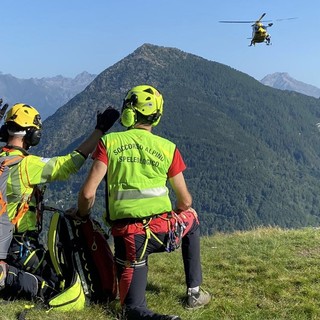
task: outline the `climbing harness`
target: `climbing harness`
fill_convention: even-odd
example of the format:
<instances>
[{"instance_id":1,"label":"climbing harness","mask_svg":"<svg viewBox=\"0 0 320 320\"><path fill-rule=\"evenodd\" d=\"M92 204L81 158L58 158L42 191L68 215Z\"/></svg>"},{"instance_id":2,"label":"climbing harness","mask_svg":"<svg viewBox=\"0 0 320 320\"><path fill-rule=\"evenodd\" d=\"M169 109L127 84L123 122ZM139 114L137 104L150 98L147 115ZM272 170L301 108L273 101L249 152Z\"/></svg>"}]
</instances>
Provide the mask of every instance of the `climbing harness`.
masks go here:
<instances>
[{"instance_id":1,"label":"climbing harness","mask_svg":"<svg viewBox=\"0 0 320 320\"><path fill-rule=\"evenodd\" d=\"M136 220L132 221L136 228L140 229L144 229L145 233L145 239L142 251L139 258L135 261L122 260L116 257L116 261L118 264L127 268L136 268L141 267L146 265L147 263L146 259L143 259L145 255L149 241L151 238L155 239L158 243L164 247L165 251L169 253L179 248L181 244L182 239L186 226L182 219L180 218L178 214L172 211L160 215L156 215L142 220ZM152 228L151 223L156 218L166 221L167 225L167 234L163 242L159 237L150 229Z\"/></svg>"}]
</instances>

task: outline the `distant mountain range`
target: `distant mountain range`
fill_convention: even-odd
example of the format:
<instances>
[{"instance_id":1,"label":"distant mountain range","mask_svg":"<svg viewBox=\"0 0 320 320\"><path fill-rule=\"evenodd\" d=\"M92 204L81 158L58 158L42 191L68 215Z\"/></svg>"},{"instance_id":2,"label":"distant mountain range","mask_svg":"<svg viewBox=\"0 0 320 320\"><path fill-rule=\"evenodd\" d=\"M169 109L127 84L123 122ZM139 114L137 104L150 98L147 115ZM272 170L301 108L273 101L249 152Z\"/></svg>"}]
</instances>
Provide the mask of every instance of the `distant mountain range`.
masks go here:
<instances>
[{"instance_id":1,"label":"distant mountain range","mask_svg":"<svg viewBox=\"0 0 320 320\"><path fill-rule=\"evenodd\" d=\"M282 90L286 90L298 92L306 95L318 98L320 97L320 88L314 86L297 80L291 77L288 73L282 72L283 73L278 72L276 73L270 74L264 77L261 81L262 84L278 89Z\"/></svg>"},{"instance_id":2,"label":"distant mountain range","mask_svg":"<svg viewBox=\"0 0 320 320\"><path fill-rule=\"evenodd\" d=\"M17 78L9 74L4 74L0 73L0 98L2 98L4 102L10 105L20 102L29 104L37 108L40 113L43 120L51 115L60 107L66 103L77 94L84 90L86 86L92 82L96 76L87 72L83 72L73 78L64 77L60 75L53 77L22 79Z\"/></svg>"},{"instance_id":3,"label":"distant mountain range","mask_svg":"<svg viewBox=\"0 0 320 320\"><path fill-rule=\"evenodd\" d=\"M10 74L4 74L0 72L0 98L10 105L19 102L27 103L37 108L41 115L43 120L52 115L62 106L83 90L95 79L96 75L84 71L74 78L65 77L61 75L50 77L23 79L16 78ZM288 73L282 72L277 72L266 76L259 82L276 89L292 91L298 92L310 96L320 98L320 88L304 83L293 78Z\"/></svg>"}]
</instances>

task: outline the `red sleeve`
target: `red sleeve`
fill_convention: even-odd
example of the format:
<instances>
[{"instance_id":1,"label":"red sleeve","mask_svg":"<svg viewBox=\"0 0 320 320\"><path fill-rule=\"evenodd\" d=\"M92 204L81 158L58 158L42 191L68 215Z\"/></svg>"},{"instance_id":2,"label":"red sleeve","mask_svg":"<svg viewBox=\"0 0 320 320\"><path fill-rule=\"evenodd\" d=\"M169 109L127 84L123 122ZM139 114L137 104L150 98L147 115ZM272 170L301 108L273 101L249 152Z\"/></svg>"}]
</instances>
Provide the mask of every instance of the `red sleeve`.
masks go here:
<instances>
[{"instance_id":1,"label":"red sleeve","mask_svg":"<svg viewBox=\"0 0 320 320\"><path fill-rule=\"evenodd\" d=\"M186 166L181 155L180 151L176 148L174 154L173 160L170 167L168 171L168 177L170 178L185 170ZM107 154L106 149L101 140L97 145L96 149L92 155L92 158L101 161L107 165L108 165L108 158Z\"/></svg>"},{"instance_id":2,"label":"red sleeve","mask_svg":"<svg viewBox=\"0 0 320 320\"><path fill-rule=\"evenodd\" d=\"M108 156L106 150L106 149L102 141L100 140L95 150L92 155L92 158L101 161L107 165L108 165Z\"/></svg>"},{"instance_id":3,"label":"red sleeve","mask_svg":"<svg viewBox=\"0 0 320 320\"><path fill-rule=\"evenodd\" d=\"M168 171L168 178L174 177L174 176L183 171L187 168L186 167L180 152L176 147L174 155L173 160L170 167Z\"/></svg>"}]
</instances>

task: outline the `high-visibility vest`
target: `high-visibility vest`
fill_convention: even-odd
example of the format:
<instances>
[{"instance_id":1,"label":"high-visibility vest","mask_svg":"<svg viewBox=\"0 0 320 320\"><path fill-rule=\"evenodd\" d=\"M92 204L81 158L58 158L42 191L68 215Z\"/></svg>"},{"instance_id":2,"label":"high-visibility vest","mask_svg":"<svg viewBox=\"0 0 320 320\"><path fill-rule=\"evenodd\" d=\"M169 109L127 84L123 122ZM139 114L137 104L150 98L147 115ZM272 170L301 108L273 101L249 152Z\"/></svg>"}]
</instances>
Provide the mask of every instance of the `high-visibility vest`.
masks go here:
<instances>
[{"instance_id":1,"label":"high-visibility vest","mask_svg":"<svg viewBox=\"0 0 320 320\"><path fill-rule=\"evenodd\" d=\"M132 129L122 132L109 133L101 138L107 150L108 160L107 180L109 215L111 221L126 218L143 218L169 211L171 211L172 207L167 186L167 174L173 159L176 145L168 140L153 134L147 130L139 129Z\"/></svg>"},{"instance_id":2,"label":"high-visibility vest","mask_svg":"<svg viewBox=\"0 0 320 320\"><path fill-rule=\"evenodd\" d=\"M84 157L76 151L74 151L68 155L49 158L44 158L30 154L26 156L16 165L11 167L7 183L7 208L9 220L13 222L14 221L16 232L24 232L28 230L37 230L37 219L35 211L28 210L22 215L18 217L17 213L21 204L29 204L33 207L36 205L32 196L34 188L37 185L49 182L66 180L72 174L78 172L85 161ZM0 156L11 155L20 155L24 153L17 149L12 149L9 151L4 151L3 148L0 152Z\"/></svg>"}]
</instances>

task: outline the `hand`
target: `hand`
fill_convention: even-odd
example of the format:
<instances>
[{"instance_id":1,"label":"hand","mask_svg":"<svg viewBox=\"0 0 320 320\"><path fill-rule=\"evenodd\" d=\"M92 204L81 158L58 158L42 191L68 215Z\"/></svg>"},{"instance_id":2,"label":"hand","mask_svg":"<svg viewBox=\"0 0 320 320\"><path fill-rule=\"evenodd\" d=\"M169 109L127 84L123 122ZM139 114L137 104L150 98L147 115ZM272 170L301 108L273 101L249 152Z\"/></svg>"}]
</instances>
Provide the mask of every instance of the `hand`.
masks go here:
<instances>
[{"instance_id":1,"label":"hand","mask_svg":"<svg viewBox=\"0 0 320 320\"><path fill-rule=\"evenodd\" d=\"M70 218L73 220L81 221L85 219L85 218L82 217L78 215L78 209L76 208L70 208L65 211L65 216L69 217Z\"/></svg>"},{"instance_id":2,"label":"hand","mask_svg":"<svg viewBox=\"0 0 320 320\"><path fill-rule=\"evenodd\" d=\"M110 106L102 113L100 112L97 113L97 123L95 129L101 130L103 134L107 132L113 125L120 115L119 111Z\"/></svg>"}]
</instances>

